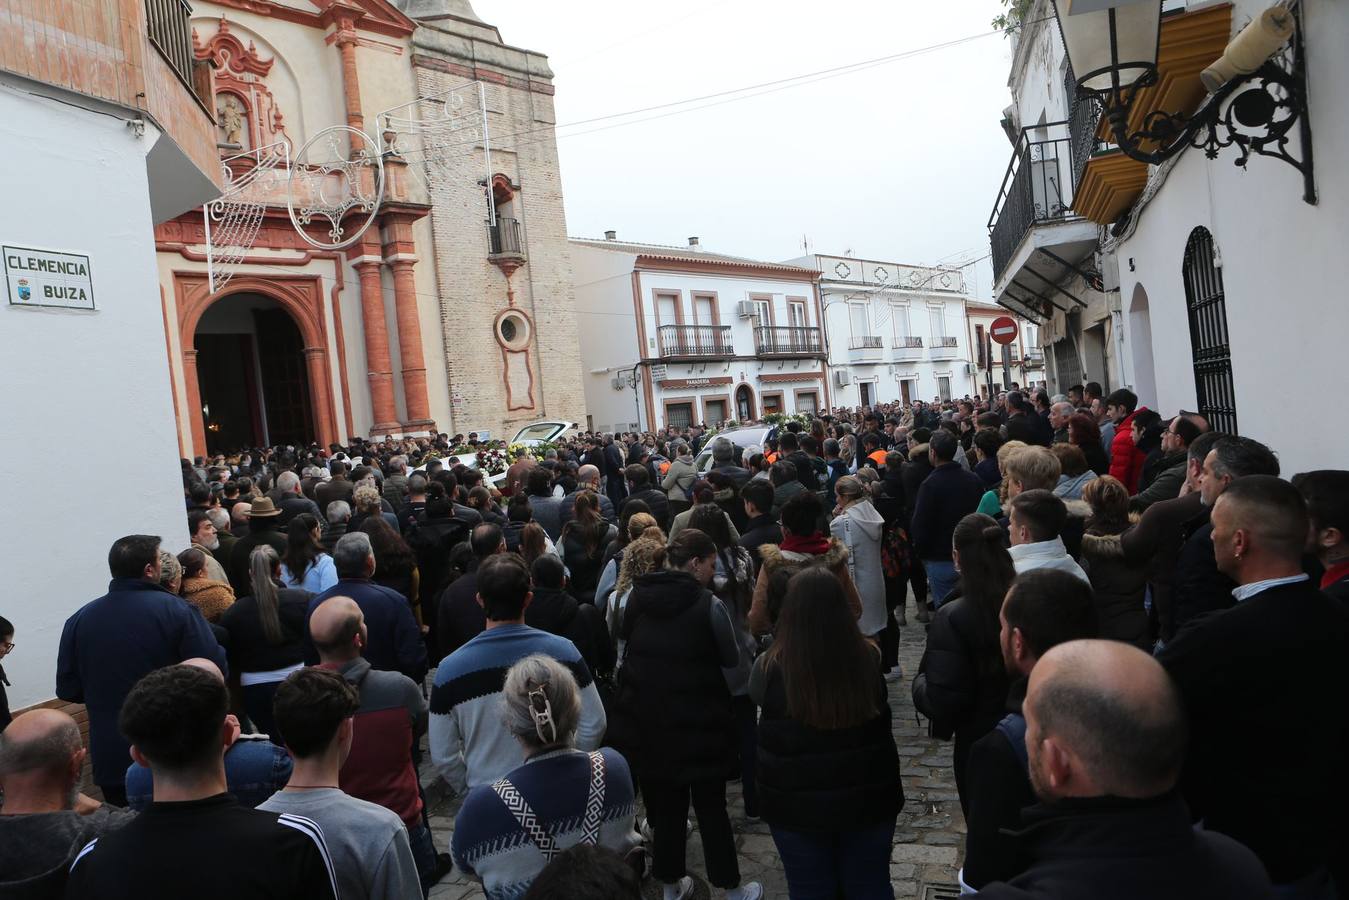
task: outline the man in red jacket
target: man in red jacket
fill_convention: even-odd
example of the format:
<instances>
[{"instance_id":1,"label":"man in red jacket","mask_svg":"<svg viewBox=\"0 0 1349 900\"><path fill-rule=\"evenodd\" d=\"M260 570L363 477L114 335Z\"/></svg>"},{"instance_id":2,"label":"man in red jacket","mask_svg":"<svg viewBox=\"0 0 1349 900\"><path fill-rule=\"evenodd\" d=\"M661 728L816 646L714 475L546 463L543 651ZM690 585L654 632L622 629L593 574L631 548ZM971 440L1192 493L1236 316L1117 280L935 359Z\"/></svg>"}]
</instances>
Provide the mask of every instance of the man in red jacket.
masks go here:
<instances>
[{"instance_id":1,"label":"man in red jacket","mask_svg":"<svg viewBox=\"0 0 1349 900\"><path fill-rule=\"evenodd\" d=\"M1118 389L1110 394L1106 402L1107 417L1115 423L1115 435L1111 443L1109 474L1123 483L1131 496L1137 493L1146 454L1135 446L1132 433L1132 425L1138 401L1137 395L1126 389Z\"/></svg>"}]
</instances>

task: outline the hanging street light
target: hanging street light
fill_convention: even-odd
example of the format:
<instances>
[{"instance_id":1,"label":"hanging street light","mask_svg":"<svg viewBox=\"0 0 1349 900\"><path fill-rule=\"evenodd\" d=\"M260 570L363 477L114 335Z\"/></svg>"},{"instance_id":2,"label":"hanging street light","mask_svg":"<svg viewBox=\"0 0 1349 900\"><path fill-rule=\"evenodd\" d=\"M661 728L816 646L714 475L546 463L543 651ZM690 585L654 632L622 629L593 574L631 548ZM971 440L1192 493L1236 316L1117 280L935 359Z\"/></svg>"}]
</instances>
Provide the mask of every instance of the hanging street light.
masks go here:
<instances>
[{"instance_id":1,"label":"hanging street light","mask_svg":"<svg viewBox=\"0 0 1349 900\"><path fill-rule=\"evenodd\" d=\"M1056 16L1076 83L1078 97L1100 102L1114 143L1127 157L1157 165L1192 145L1214 160L1221 149L1236 145L1240 154L1235 164L1244 167L1252 154L1276 157L1297 168L1304 176L1304 201L1316 204L1302 41L1295 0L1273 6L1252 20L1201 77L1211 94L1194 115L1160 109L1148 111L1135 128L1129 124L1142 91L1159 82L1158 58L1163 18L1161 0L1054 0ZM1300 126L1302 159L1292 156L1287 146L1295 125ZM1291 42L1291 53L1281 53Z\"/></svg>"}]
</instances>

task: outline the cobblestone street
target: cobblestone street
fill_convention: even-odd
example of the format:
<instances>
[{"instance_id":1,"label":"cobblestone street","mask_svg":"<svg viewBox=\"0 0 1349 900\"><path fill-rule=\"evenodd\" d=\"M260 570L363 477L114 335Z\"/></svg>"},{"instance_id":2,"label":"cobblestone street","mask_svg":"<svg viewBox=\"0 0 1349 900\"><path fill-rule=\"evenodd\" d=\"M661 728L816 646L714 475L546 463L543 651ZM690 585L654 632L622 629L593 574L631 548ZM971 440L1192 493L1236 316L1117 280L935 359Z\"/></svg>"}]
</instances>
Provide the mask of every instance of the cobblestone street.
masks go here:
<instances>
[{"instance_id":1,"label":"cobblestone street","mask_svg":"<svg viewBox=\"0 0 1349 900\"><path fill-rule=\"evenodd\" d=\"M954 886L965 829L954 784L951 744L928 737L926 723L918 723L910 696L910 678L917 669L925 641L924 626L914 623L910 613L910 624L902 629L901 658L906 678L889 686L896 742L901 761L906 803L898 819L891 859L891 875L897 898L921 897L925 885ZM751 824L744 821L740 784L728 784L731 820L736 831L742 879L762 882L767 900L788 900L785 876L767 824ZM426 786L432 826L438 849L447 850L459 802L448 797L427 761L423 766L422 779ZM455 870L430 892L432 900L477 900L484 895L479 885ZM690 872L702 876L704 871L699 834L695 831L688 841L687 858ZM651 882L647 882L647 896L660 897ZM695 897L710 896L704 882Z\"/></svg>"}]
</instances>

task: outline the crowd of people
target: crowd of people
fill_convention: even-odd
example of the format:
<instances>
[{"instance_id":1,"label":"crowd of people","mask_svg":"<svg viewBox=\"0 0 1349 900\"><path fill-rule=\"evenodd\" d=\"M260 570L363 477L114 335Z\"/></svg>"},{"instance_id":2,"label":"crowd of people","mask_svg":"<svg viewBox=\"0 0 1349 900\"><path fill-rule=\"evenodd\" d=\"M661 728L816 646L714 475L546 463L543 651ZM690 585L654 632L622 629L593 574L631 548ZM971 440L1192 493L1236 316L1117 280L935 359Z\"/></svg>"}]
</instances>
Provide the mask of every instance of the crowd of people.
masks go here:
<instances>
[{"instance_id":1,"label":"crowd of people","mask_svg":"<svg viewBox=\"0 0 1349 900\"><path fill-rule=\"evenodd\" d=\"M1017 389L983 399L844 409L782 423L751 446L700 425L640 434L578 434L514 460L501 479L472 464L477 435L261 450L182 463L186 535L121 537L109 550L110 590L70 616L61 639L54 694L87 709L88 744L65 711L35 708L11 719L0 692L0 893L21 897L419 898L456 866L495 898L637 898L648 876L667 900L693 897L686 846L696 820L708 880L718 897L758 899L764 887L742 877L735 833L749 821L769 826L792 898L894 898L890 860L905 796L891 707L903 627L925 627L927 644L909 690L935 737L953 741L952 774L967 828L961 889L992 898L1218 897L1329 900L1349 892L1349 830L1340 814L1349 786L1340 754L1349 736L1349 471L1317 470L1283 480L1275 452L1249 437L1215 433L1198 413L1161 417L1129 392L1087 384L1059 396ZM432 829L418 767L423 755L460 802L452 837ZM17 623L0 617L0 658L13 650ZM745 819L731 817L727 784L741 782ZM80 793L87 758L102 801Z\"/></svg>"}]
</instances>

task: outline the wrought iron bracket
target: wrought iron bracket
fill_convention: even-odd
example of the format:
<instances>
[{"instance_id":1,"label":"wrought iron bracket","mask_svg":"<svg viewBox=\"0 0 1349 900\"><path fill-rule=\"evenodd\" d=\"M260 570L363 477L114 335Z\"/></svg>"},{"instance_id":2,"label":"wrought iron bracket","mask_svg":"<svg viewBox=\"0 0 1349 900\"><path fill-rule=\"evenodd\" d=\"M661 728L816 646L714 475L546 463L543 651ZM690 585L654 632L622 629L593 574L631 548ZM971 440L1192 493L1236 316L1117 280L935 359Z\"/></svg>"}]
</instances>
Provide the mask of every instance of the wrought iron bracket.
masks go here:
<instances>
[{"instance_id":1,"label":"wrought iron bracket","mask_svg":"<svg viewBox=\"0 0 1349 900\"><path fill-rule=\"evenodd\" d=\"M1317 201L1300 16L1297 27L1288 47L1251 74L1231 80L1211 95L1198 111L1188 117L1160 110L1147 114L1137 131L1129 132L1128 118L1139 91L1157 82L1155 71L1129 86L1105 92L1100 98L1116 145L1127 157L1157 165L1189 147L1202 150L1208 159L1217 159L1221 150L1235 146L1239 154L1233 164L1245 168L1253 154L1280 159L1303 174L1305 202L1314 206ZM1295 131L1300 135L1300 158L1290 150L1289 143Z\"/></svg>"}]
</instances>

